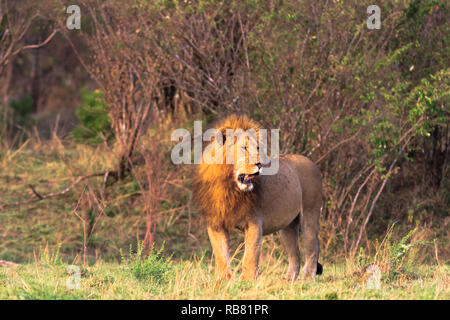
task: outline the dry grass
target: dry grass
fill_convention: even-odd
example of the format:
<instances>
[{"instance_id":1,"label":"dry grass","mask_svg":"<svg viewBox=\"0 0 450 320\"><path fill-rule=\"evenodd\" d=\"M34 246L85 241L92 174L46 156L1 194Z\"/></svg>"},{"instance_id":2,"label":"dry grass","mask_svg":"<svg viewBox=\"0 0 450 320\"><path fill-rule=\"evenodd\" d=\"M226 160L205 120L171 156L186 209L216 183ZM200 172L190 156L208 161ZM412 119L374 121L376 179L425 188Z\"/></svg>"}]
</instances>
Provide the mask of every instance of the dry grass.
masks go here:
<instances>
[{"instance_id":1,"label":"dry grass","mask_svg":"<svg viewBox=\"0 0 450 320\"><path fill-rule=\"evenodd\" d=\"M281 280L286 269L286 263L282 257L276 257L277 250L264 254L261 266L261 274L255 282L237 281L239 271L235 276L235 280L220 282L216 281L213 274L213 265L211 259L198 257L184 261L173 261L166 265L162 278L138 278L132 263L125 259L121 264L98 262L86 268L80 267L80 288L70 291L66 284L69 276L66 264L61 263L56 255L43 254L32 263L15 267L0 268L0 299L7 299L445 299L450 299L448 283L450 272L449 266L415 266L414 271L415 277L403 275L390 279L383 272L378 288L370 289L365 275L360 274L361 269L355 261L348 260L340 264L335 264L325 261L325 274L312 280L292 282Z\"/></svg>"}]
</instances>

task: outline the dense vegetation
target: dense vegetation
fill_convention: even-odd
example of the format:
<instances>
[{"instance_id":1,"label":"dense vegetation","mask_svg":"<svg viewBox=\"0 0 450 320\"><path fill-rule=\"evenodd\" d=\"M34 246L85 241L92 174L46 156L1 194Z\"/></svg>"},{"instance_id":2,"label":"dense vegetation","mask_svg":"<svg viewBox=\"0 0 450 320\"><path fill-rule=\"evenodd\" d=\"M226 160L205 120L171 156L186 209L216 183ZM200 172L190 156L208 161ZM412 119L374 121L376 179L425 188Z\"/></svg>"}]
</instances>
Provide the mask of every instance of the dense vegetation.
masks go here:
<instances>
[{"instance_id":1,"label":"dense vegetation","mask_svg":"<svg viewBox=\"0 0 450 320\"><path fill-rule=\"evenodd\" d=\"M280 151L304 154L317 163L323 173L326 204L322 214L320 241L324 266L338 263L343 278L375 262L382 267L384 281L400 282L424 275L422 263L434 267L434 279L448 276L450 190L449 186L450 6L446 0L409 0L381 2L381 29L368 30L366 24L368 1L331 1L299 0L247 1L81 0L81 30L67 29L66 1L0 1L0 259L22 263L37 259L50 247L66 263L83 264L85 268L100 260L138 266L137 260L123 261L130 251L153 257L150 247L164 248L159 254L182 260L212 254L191 194L192 166L176 166L170 162L171 132L180 126L191 130L195 119L204 119L204 125L233 112L246 113L267 128L280 128ZM3 270L0 277L6 288L0 295L23 297ZM283 261L276 236L266 241L267 256ZM313 297L355 297L335 290L311 293ZM428 298L442 297L439 292L446 290L434 284ZM150 297L138 293L110 295L105 297ZM192 269L210 271L208 263L198 262ZM165 290L179 285L173 273ZM189 268L180 262L178 277ZM207 296L207 290L190 296ZM159 296L181 298L165 292ZM142 274L133 266L131 274ZM236 248L242 237L233 239ZM399 244L386 247L386 241ZM143 241L141 252L136 243ZM281 293L267 297L285 297Z\"/></svg>"}]
</instances>

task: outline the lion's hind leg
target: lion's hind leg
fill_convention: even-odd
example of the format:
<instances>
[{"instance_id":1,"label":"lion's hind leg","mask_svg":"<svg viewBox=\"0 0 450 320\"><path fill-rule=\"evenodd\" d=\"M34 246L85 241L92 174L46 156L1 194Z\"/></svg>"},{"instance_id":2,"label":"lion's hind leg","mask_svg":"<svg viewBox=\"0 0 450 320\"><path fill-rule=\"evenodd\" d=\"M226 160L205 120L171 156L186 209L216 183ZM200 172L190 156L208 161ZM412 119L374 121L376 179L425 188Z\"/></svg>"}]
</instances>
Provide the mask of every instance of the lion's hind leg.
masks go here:
<instances>
[{"instance_id":1,"label":"lion's hind leg","mask_svg":"<svg viewBox=\"0 0 450 320\"><path fill-rule=\"evenodd\" d=\"M320 207L309 210L305 210L301 220L302 236L302 241L304 253L304 266L302 275L302 279L313 278L316 274L320 275L322 272L322 265L318 264L319 250L319 243L318 239L319 227L319 223Z\"/></svg>"},{"instance_id":2,"label":"lion's hind leg","mask_svg":"<svg viewBox=\"0 0 450 320\"><path fill-rule=\"evenodd\" d=\"M289 280L296 280L298 276L300 267L300 254L298 241L299 237L299 216L297 216L291 224L287 228L283 229L278 232L280 237L281 242L287 253L289 265L286 277L288 281Z\"/></svg>"}]
</instances>

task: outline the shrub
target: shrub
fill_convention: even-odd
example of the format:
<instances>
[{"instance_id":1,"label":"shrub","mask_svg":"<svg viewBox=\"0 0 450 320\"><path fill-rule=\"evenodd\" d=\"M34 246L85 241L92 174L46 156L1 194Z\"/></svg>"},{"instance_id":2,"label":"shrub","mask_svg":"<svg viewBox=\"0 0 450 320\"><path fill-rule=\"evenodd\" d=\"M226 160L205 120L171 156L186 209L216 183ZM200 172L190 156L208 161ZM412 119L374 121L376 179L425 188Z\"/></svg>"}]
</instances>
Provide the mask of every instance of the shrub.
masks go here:
<instances>
[{"instance_id":1,"label":"shrub","mask_svg":"<svg viewBox=\"0 0 450 320\"><path fill-rule=\"evenodd\" d=\"M153 246L148 255L145 258L143 254L144 250L144 245L142 241L139 241L136 253L133 253L130 247L128 263L131 269L133 275L136 279L146 281L151 281L158 284L166 281L169 274L172 269L170 258L165 258L162 256L163 246L157 251L156 251ZM125 260L124 258L121 259Z\"/></svg>"},{"instance_id":2,"label":"shrub","mask_svg":"<svg viewBox=\"0 0 450 320\"><path fill-rule=\"evenodd\" d=\"M29 96L24 96L24 97L17 100L11 100L10 105L11 108L13 113L14 123L22 127L27 126L31 123L30 114L32 113L33 109L33 101L31 97Z\"/></svg>"},{"instance_id":3,"label":"shrub","mask_svg":"<svg viewBox=\"0 0 450 320\"><path fill-rule=\"evenodd\" d=\"M77 109L76 113L80 121L81 125L72 131L74 137L78 142L88 144L96 144L100 143L105 139L112 139L111 124L111 120L108 114L108 107L104 100L103 93L99 90L91 91L85 88L80 90L80 94L82 101L82 105Z\"/></svg>"},{"instance_id":4,"label":"shrub","mask_svg":"<svg viewBox=\"0 0 450 320\"><path fill-rule=\"evenodd\" d=\"M430 244L432 242L426 241L415 241L411 240L412 236L417 232L417 228L410 231L398 241L393 241L392 237L395 225L393 224L388 231L385 238L378 249L374 259L375 264L379 265L386 275L389 280L391 280L401 275L407 275L411 270L411 263L414 256L411 249L420 245Z\"/></svg>"},{"instance_id":5,"label":"shrub","mask_svg":"<svg viewBox=\"0 0 450 320\"><path fill-rule=\"evenodd\" d=\"M33 101L31 97L27 95L22 97L10 100L8 104L2 105L0 103L0 141L7 144L13 143L9 146L18 145L28 137L27 133L33 124L33 119L30 117L33 110Z\"/></svg>"}]
</instances>

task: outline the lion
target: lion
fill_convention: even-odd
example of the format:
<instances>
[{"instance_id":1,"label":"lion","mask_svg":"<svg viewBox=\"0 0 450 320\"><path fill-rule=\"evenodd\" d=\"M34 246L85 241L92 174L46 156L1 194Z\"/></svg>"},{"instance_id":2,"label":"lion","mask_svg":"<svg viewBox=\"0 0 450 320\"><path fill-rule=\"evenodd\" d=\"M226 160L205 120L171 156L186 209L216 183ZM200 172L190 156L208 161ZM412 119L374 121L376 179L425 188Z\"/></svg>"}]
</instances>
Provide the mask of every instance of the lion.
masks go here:
<instances>
[{"instance_id":1,"label":"lion","mask_svg":"<svg viewBox=\"0 0 450 320\"><path fill-rule=\"evenodd\" d=\"M200 211L205 218L209 237L213 249L216 273L220 279L228 279L232 277L229 252L229 233L236 229L243 230L245 234L244 241L245 247L242 268L241 280L254 280L257 276L263 235L278 232L282 244L288 256L288 269L286 278L290 280L297 279L300 269L299 231L301 227L304 256L304 264L302 279L312 278L317 274L322 274L322 265L318 262L319 252L319 220L322 204L322 179L320 171L312 161L301 155L290 154L279 157L279 171L273 175L260 175L265 166L262 165L258 147L258 140L250 138L243 133L254 130L259 134L259 124L244 115L234 114L217 123L216 127L226 140L212 139L209 145L214 145L225 160L230 150L242 150L242 152L233 152L233 162L212 163L203 161L198 165L194 183L194 198ZM231 140L226 137L227 129L238 133Z\"/></svg>"}]
</instances>

